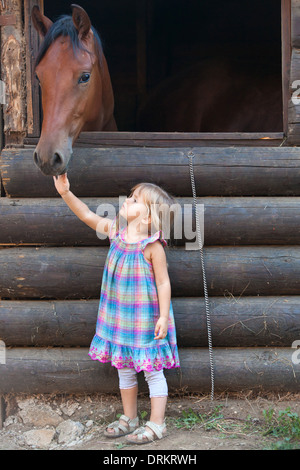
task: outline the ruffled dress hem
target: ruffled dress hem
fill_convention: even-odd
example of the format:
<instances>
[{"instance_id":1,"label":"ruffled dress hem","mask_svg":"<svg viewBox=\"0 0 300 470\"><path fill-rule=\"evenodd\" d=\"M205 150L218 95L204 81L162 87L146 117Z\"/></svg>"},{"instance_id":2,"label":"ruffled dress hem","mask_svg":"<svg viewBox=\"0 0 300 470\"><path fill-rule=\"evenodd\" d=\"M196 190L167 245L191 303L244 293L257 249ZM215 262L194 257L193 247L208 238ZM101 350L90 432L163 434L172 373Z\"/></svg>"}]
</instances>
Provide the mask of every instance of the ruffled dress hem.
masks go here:
<instances>
[{"instance_id":1,"label":"ruffled dress hem","mask_svg":"<svg viewBox=\"0 0 300 470\"><path fill-rule=\"evenodd\" d=\"M127 367L135 369L138 372L143 370L148 371L177 368L175 367L180 367L177 344L173 345L168 343L151 348L138 348L120 345L107 341L96 335L95 335L93 339L88 353L91 359L104 363L111 362L111 365L119 369Z\"/></svg>"}]
</instances>

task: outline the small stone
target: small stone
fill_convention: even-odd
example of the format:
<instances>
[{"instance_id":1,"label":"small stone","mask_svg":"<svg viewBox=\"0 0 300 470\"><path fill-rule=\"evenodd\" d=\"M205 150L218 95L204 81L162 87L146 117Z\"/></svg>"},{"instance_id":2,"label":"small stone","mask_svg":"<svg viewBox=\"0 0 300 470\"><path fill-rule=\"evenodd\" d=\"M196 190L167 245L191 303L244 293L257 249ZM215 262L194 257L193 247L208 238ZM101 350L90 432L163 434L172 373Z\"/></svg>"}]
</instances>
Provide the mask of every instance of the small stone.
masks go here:
<instances>
[{"instance_id":1,"label":"small stone","mask_svg":"<svg viewBox=\"0 0 300 470\"><path fill-rule=\"evenodd\" d=\"M4 422L3 425L5 428L9 426L18 422L17 417L13 416L9 416Z\"/></svg>"},{"instance_id":2,"label":"small stone","mask_svg":"<svg viewBox=\"0 0 300 470\"><path fill-rule=\"evenodd\" d=\"M34 426L42 427L49 426L56 426L63 421L63 418L56 413L56 412L52 410L51 406L43 404L36 404L28 403L28 405L23 407L19 413L20 417L21 417L24 424L30 424Z\"/></svg>"},{"instance_id":3,"label":"small stone","mask_svg":"<svg viewBox=\"0 0 300 470\"><path fill-rule=\"evenodd\" d=\"M19 408L22 409L26 408L26 407L34 405L36 402L34 398L25 399L19 398L17 397L16 401Z\"/></svg>"},{"instance_id":4,"label":"small stone","mask_svg":"<svg viewBox=\"0 0 300 470\"><path fill-rule=\"evenodd\" d=\"M70 417L71 416L73 415L75 411L79 408L79 404L77 402L73 401L68 401L68 402L61 405L60 407L63 413Z\"/></svg>"},{"instance_id":5,"label":"small stone","mask_svg":"<svg viewBox=\"0 0 300 470\"><path fill-rule=\"evenodd\" d=\"M19 414L24 424L28 424L39 427L44 427L48 425L56 427L60 423L63 421L63 418L58 415L48 404L37 403L35 399L27 399L23 400L19 400L18 405L20 409Z\"/></svg>"},{"instance_id":6,"label":"small stone","mask_svg":"<svg viewBox=\"0 0 300 470\"><path fill-rule=\"evenodd\" d=\"M83 433L84 431L84 427L80 422L76 422L71 420L67 420L61 423L60 423L56 429L56 430L58 434L58 442L59 444L64 443L68 443L75 440L75 439L80 437Z\"/></svg>"},{"instance_id":7,"label":"small stone","mask_svg":"<svg viewBox=\"0 0 300 470\"><path fill-rule=\"evenodd\" d=\"M32 447L42 448L40 449L46 448L50 445L53 438L55 434L55 429L35 429L25 432L23 435L26 444Z\"/></svg>"}]
</instances>

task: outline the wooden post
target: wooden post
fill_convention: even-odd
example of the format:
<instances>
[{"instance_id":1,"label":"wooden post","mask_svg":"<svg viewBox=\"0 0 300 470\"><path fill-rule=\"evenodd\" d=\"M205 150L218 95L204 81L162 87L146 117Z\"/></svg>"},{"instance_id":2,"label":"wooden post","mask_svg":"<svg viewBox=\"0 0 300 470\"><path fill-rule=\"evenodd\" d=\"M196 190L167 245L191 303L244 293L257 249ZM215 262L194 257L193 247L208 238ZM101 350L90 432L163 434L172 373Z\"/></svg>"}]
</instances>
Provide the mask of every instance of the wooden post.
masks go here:
<instances>
[{"instance_id":1,"label":"wooden post","mask_svg":"<svg viewBox=\"0 0 300 470\"><path fill-rule=\"evenodd\" d=\"M290 145L299 145L300 141L300 117L299 113L300 109L299 100L299 80L300 58L299 50L300 44L300 0L291 0L291 33L290 31L291 39L291 49L290 72L290 82L288 109L288 136L287 143Z\"/></svg>"},{"instance_id":2,"label":"wooden post","mask_svg":"<svg viewBox=\"0 0 300 470\"><path fill-rule=\"evenodd\" d=\"M282 39L282 85L283 107L283 130L286 137L288 133L288 106L290 98L290 77L291 55L291 0L282 0L281 5L281 17Z\"/></svg>"},{"instance_id":3,"label":"wooden post","mask_svg":"<svg viewBox=\"0 0 300 470\"><path fill-rule=\"evenodd\" d=\"M35 137L39 137L40 133L41 120L40 105L40 93L38 80L34 75L34 63L40 44L40 39L38 33L33 26L31 20L31 10L34 5L38 5L42 13L44 9L44 0L24 0L24 17L25 39L26 65L26 78L27 110L27 126L28 136Z\"/></svg>"},{"instance_id":4,"label":"wooden post","mask_svg":"<svg viewBox=\"0 0 300 470\"><path fill-rule=\"evenodd\" d=\"M7 0L4 2L0 2L0 11L2 19L1 34L1 78L5 84L6 90L6 103L3 108L4 133L6 146L22 146L25 134L26 116L26 112L25 93L21 91L25 89L25 73L24 50L24 43L22 17L22 0Z\"/></svg>"}]
</instances>

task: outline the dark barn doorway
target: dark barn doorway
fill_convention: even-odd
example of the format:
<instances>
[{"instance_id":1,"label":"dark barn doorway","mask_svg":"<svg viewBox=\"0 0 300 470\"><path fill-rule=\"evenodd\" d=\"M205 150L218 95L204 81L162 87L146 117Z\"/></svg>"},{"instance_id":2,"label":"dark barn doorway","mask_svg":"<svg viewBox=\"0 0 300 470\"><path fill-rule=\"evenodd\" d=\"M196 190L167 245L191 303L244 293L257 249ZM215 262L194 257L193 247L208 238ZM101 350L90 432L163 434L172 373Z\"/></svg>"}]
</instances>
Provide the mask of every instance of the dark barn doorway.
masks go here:
<instances>
[{"instance_id":1,"label":"dark barn doorway","mask_svg":"<svg viewBox=\"0 0 300 470\"><path fill-rule=\"evenodd\" d=\"M283 130L282 115L281 0L254 0L242 2L235 0L219 0L213 1L185 0L106 0L96 1L80 0L79 4L87 11L103 42L104 52L108 62L115 96L115 115L119 131L188 132L279 132ZM70 2L65 0L45 0L44 13L54 21L60 14L71 14ZM227 125L234 112L240 121L245 119L245 129L238 129L235 123ZM193 119L201 106L205 106L205 117L201 116L201 129ZM246 96L251 87L258 93ZM261 123L265 123L265 114L269 122L263 129ZM250 117L249 107L255 107ZM216 98L210 98L210 93L215 93Z\"/></svg>"}]
</instances>

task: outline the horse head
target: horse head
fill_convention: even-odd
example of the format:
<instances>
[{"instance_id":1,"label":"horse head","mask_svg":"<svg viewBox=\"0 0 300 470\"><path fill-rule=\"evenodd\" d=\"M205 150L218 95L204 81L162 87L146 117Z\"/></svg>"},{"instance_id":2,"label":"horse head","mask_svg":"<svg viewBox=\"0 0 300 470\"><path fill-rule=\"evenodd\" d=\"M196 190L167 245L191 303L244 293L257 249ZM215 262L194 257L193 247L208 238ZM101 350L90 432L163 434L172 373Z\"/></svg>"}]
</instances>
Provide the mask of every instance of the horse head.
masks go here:
<instances>
[{"instance_id":1,"label":"horse head","mask_svg":"<svg viewBox=\"0 0 300 470\"><path fill-rule=\"evenodd\" d=\"M113 114L114 102L113 93L107 65L103 52L100 39L96 31L91 24L88 14L79 5L71 5L72 15L63 15L54 23L41 13L38 6L34 6L32 10L32 19L34 26L43 39L35 64L35 72L41 86L43 118L41 134L33 155L35 163L45 175L57 175L65 173L72 154L73 144L82 130L92 131L97 130L116 130Z\"/></svg>"}]
</instances>

